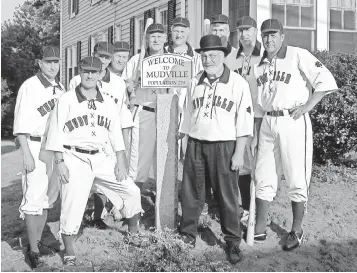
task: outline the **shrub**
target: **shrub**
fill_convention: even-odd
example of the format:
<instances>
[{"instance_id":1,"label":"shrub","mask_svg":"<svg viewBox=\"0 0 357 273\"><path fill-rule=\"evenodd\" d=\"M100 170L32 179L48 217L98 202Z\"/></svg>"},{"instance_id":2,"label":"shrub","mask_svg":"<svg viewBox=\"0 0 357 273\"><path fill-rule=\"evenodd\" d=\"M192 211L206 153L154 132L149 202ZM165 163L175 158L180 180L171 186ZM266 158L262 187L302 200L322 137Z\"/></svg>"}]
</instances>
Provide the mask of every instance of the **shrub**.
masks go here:
<instances>
[{"instance_id":1,"label":"shrub","mask_svg":"<svg viewBox=\"0 0 357 273\"><path fill-rule=\"evenodd\" d=\"M7 80L1 79L1 127L2 125L1 131L1 135L4 137L8 136L12 134L13 120L13 116L16 99L13 93L9 88L6 81Z\"/></svg>"},{"instance_id":2,"label":"shrub","mask_svg":"<svg viewBox=\"0 0 357 273\"><path fill-rule=\"evenodd\" d=\"M314 134L314 160L318 163L325 163L328 161L335 163L339 162L344 155L352 150L356 150L357 144L357 61L357 52L351 53L335 53L324 51L312 53L333 73L340 91L325 96L322 100L310 113Z\"/></svg>"}]
</instances>

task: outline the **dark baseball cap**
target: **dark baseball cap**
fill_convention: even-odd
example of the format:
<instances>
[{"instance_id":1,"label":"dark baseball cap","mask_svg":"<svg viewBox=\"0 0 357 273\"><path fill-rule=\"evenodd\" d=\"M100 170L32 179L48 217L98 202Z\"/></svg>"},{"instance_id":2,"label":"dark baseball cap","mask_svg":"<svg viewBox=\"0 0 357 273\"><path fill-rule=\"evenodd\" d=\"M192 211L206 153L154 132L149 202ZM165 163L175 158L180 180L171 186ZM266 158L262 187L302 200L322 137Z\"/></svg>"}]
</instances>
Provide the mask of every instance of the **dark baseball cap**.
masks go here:
<instances>
[{"instance_id":1,"label":"dark baseball cap","mask_svg":"<svg viewBox=\"0 0 357 273\"><path fill-rule=\"evenodd\" d=\"M110 43L103 41L101 41L96 44L94 48L94 52L98 53L99 54L107 55L108 56L112 56L114 50L114 46Z\"/></svg>"},{"instance_id":2,"label":"dark baseball cap","mask_svg":"<svg viewBox=\"0 0 357 273\"><path fill-rule=\"evenodd\" d=\"M129 52L130 50L129 44L127 42L123 41L119 41L114 43L114 53L117 52Z\"/></svg>"},{"instance_id":3,"label":"dark baseball cap","mask_svg":"<svg viewBox=\"0 0 357 273\"><path fill-rule=\"evenodd\" d=\"M179 26L188 27L189 29L190 25L190 21L186 18L181 17L177 17L173 20L172 25L173 26Z\"/></svg>"},{"instance_id":4,"label":"dark baseball cap","mask_svg":"<svg viewBox=\"0 0 357 273\"><path fill-rule=\"evenodd\" d=\"M245 16L241 18L237 21L237 28L239 29L250 28L252 27L257 28L257 24L255 20L251 17L249 16Z\"/></svg>"},{"instance_id":5,"label":"dark baseball cap","mask_svg":"<svg viewBox=\"0 0 357 273\"><path fill-rule=\"evenodd\" d=\"M229 24L229 19L226 15L220 14L212 16L211 20L211 24L218 23Z\"/></svg>"},{"instance_id":6,"label":"dark baseball cap","mask_svg":"<svg viewBox=\"0 0 357 273\"><path fill-rule=\"evenodd\" d=\"M48 60L46 61L56 60L60 60L60 53L59 48L52 46L45 46L44 48L43 46L41 53L42 51L42 60Z\"/></svg>"},{"instance_id":7,"label":"dark baseball cap","mask_svg":"<svg viewBox=\"0 0 357 273\"><path fill-rule=\"evenodd\" d=\"M102 67L102 63L100 59L96 57L90 56L89 56L81 59L80 64L79 64L81 69L86 70L97 71L101 71Z\"/></svg>"},{"instance_id":8,"label":"dark baseball cap","mask_svg":"<svg viewBox=\"0 0 357 273\"><path fill-rule=\"evenodd\" d=\"M158 23L154 23L150 25L147 30L147 34L158 33L156 32L161 33L165 33L165 31L163 25Z\"/></svg>"},{"instance_id":9,"label":"dark baseball cap","mask_svg":"<svg viewBox=\"0 0 357 273\"><path fill-rule=\"evenodd\" d=\"M274 32L283 31L283 27L279 20L275 19L268 19L264 21L261 26L261 33Z\"/></svg>"}]
</instances>

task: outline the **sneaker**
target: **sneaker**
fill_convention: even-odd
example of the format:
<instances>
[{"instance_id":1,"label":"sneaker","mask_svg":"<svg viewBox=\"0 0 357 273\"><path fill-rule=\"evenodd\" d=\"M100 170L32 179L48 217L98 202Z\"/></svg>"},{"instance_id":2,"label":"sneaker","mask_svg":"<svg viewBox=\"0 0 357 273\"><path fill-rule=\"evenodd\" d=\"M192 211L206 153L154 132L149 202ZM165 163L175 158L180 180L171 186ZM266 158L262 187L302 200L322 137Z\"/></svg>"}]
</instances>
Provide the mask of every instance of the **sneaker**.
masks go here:
<instances>
[{"instance_id":1,"label":"sneaker","mask_svg":"<svg viewBox=\"0 0 357 273\"><path fill-rule=\"evenodd\" d=\"M243 256L241 250L240 251L239 246L228 246L227 253L228 257L228 261L232 264L236 264L242 260Z\"/></svg>"},{"instance_id":2,"label":"sneaker","mask_svg":"<svg viewBox=\"0 0 357 273\"><path fill-rule=\"evenodd\" d=\"M247 226L249 217L249 211L245 210L243 210L243 212L240 222L241 220L241 223L245 225L246 226Z\"/></svg>"},{"instance_id":3,"label":"sneaker","mask_svg":"<svg viewBox=\"0 0 357 273\"><path fill-rule=\"evenodd\" d=\"M41 260L41 256L40 252L35 252L30 250L30 246L28 245L26 253L26 257L28 260L32 269L42 267L43 265L44 264L42 258Z\"/></svg>"},{"instance_id":4,"label":"sneaker","mask_svg":"<svg viewBox=\"0 0 357 273\"><path fill-rule=\"evenodd\" d=\"M265 232L261 234L255 234L254 237L254 242L257 243L264 243L267 237L267 233ZM246 230L243 234L243 238L246 242L247 240L247 232Z\"/></svg>"},{"instance_id":5,"label":"sneaker","mask_svg":"<svg viewBox=\"0 0 357 273\"><path fill-rule=\"evenodd\" d=\"M292 231L290 232L286 241L283 247L283 250L288 251L290 251L296 248L301 245L303 237L303 230L301 230L301 232Z\"/></svg>"},{"instance_id":6,"label":"sneaker","mask_svg":"<svg viewBox=\"0 0 357 273\"><path fill-rule=\"evenodd\" d=\"M63 261L63 265L66 266L75 266L76 264L76 256L64 256Z\"/></svg>"},{"instance_id":7,"label":"sneaker","mask_svg":"<svg viewBox=\"0 0 357 273\"><path fill-rule=\"evenodd\" d=\"M42 255L53 255L57 252L59 252L59 251L50 246L45 244L40 241L38 243L38 247L39 251L41 254Z\"/></svg>"},{"instance_id":8,"label":"sneaker","mask_svg":"<svg viewBox=\"0 0 357 273\"><path fill-rule=\"evenodd\" d=\"M94 220L91 222L91 226L92 226L98 229L102 230L109 229L109 226L106 224L105 223L102 219L97 219L99 220Z\"/></svg>"}]
</instances>

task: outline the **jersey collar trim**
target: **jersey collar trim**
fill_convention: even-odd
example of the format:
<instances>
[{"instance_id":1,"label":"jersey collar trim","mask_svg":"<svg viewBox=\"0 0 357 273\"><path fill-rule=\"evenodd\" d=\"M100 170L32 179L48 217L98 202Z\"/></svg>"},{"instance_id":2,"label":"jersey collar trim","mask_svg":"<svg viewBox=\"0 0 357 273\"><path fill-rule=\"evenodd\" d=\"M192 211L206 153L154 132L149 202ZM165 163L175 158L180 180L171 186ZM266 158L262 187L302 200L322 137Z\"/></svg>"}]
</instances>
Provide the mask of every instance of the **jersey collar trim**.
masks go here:
<instances>
[{"instance_id":1,"label":"jersey collar trim","mask_svg":"<svg viewBox=\"0 0 357 273\"><path fill-rule=\"evenodd\" d=\"M80 86L82 85L78 85L75 89L76 95L79 103L84 102L82 101L86 101L88 100L83 94L81 91ZM102 102L104 101L101 93L98 87L96 87L97 92L96 99L98 102Z\"/></svg>"},{"instance_id":2,"label":"jersey collar trim","mask_svg":"<svg viewBox=\"0 0 357 273\"><path fill-rule=\"evenodd\" d=\"M102 77L102 81L106 82L107 83L111 82L110 81L110 73L109 69L106 69L106 72L103 78Z\"/></svg>"},{"instance_id":3,"label":"jersey collar trim","mask_svg":"<svg viewBox=\"0 0 357 273\"><path fill-rule=\"evenodd\" d=\"M218 79L218 82L220 82L224 84L227 84L229 80L230 72L230 71L226 65L224 63L224 70L222 74ZM207 74L206 71L204 71L201 76L197 84L198 85L202 85L204 82L206 78L208 82Z\"/></svg>"},{"instance_id":4,"label":"jersey collar trim","mask_svg":"<svg viewBox=\"0 0 357 273\"><path fill-rule=\"evenodd\" d=\"M284 59L286 56L287 51L287 47L286 45L282 45L277 54L276 57L280 59ZM265 50L262 57L260 62L258 66L261 66L266 58L267 58L267 54L266 50Z\"/></svg>"},{"instance_id":5,"label":"jersey collar trim","mask_svg":"<svg viewBox=\"0 0 357 273\"><path fill-rule=\"evenodd\" d=\"M191 57L195 56L194 55L192 47L187 41L186 44L188 47L187 53L185 53ZM170 53L174 53L173 43L171 43L168 45L167 52Z\"/></svg>"},{"instance_id":6,"label":"jersey collar trim","mask_svg":"<svg viewBox=\"0 0 357 273\"><path fill-rule=\"evenodd\" d=\"M44 87L47 88L52 86L52 85L48 80L43 74L42 72L38 72L36 75L39 80ZM59 87L62 91L62 88L57 78L55 78L55 81L58 86L58 89Z\"/></svg>"},{"instance_id":7,"label":"jersey collar trim","mask_svg":"<svg viewBox=\"0 0 357 273\"><path fill-rule=\"evenodd\" d=\"M252 54L252 56L260 56L261 48L261 43L257 40L254 48ZM240 55L241 55L243 51L243 47L241 43L239 43L239 49L237 53L236 59L238 59Z\"/></svg>"}]
</instances>

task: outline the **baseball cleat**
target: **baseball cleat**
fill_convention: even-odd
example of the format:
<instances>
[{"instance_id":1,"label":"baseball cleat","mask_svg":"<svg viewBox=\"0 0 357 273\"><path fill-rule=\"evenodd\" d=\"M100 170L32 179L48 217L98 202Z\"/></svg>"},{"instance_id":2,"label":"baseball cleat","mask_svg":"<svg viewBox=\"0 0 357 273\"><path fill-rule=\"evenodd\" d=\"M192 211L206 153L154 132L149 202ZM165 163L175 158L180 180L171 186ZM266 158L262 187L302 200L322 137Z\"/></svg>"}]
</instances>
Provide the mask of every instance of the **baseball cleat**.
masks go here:
<instances>
[{"instance_id":1,"label":"baseball cleat","mask_svg":"<svg viewBox=\"0 0 357 273\"><path fill-rule=\"evenodd\" d=\"M44 264L42 259L41 258L41 254L39 252L35 252L30 250L30 246L28 244L27 250L25 255L32 269L42 267Z\"/></svg>"},{"instance_id":2,"label":"baseball cleat","mask_svg":"<svg viewBox=\"0 0 357 273\"><path fill-rule=\"evenodd\" d=\"M239 246L228 246L227 251L228 261L232 264L236 264L242 260L243 256L241 250L240 251Z\"/></svg>"},{"instance_id":3,"label":"baseball cleat","mask_svg":"<svg viewBox=\"0 0 357 273\"><path fill-rule=\"evenodd\" d=\"M38 243L38 247L39 251L41 254L42 255L53 255L57 252L59 252L59 251L50 246L45 244L40 241Z\"/></svg>"},{"instance_id":4,"label":"baseball cleat","mask_svg":"<svg viewBox=\"0 0 357 273\"><path fill-rule=\"evenodd\" d=\"M290 251L296 248L301 245L303 237L303 230L301 230L301 232L292 231L290 232L286 241L283 247L283 250L288 251Z\"/></svg>"},{"instance_id":5,"label":"baseball cleat","mask_svg":"<svg viewBox=\"0 0 357 273\"><path fill-rule=\"evenodd\" d=\"M66 266L75 266L76 264L76 256L64 256L63 261L63 265Z\"/></svg>"}]
</instances>

